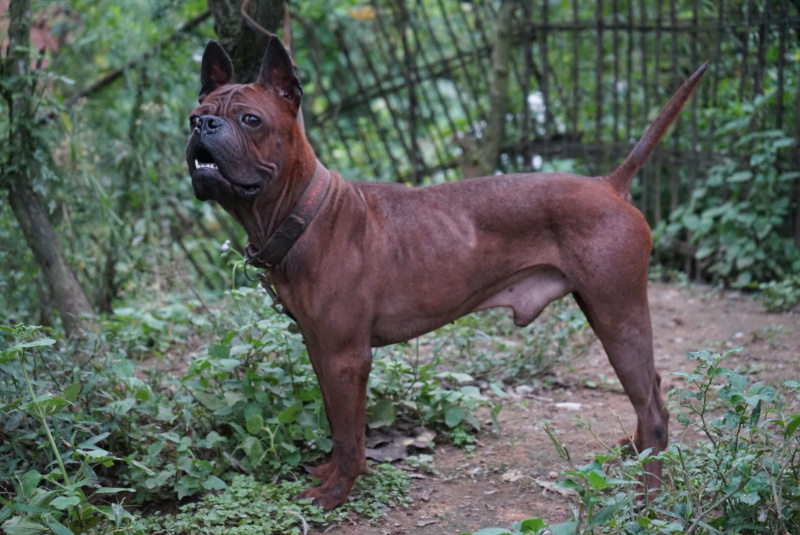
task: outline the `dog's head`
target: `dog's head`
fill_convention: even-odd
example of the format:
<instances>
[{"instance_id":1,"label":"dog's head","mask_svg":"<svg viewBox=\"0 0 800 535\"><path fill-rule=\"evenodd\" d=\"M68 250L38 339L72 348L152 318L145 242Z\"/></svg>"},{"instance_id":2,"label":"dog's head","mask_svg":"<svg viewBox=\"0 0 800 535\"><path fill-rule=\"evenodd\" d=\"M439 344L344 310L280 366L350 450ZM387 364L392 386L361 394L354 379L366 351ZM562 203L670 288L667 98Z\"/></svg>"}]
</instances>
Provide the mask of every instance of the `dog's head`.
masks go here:
<instances>
[{"instance_id":1,"label":"dog's head","mask_svg":"<svg viewBox=\"0 0 800 535\"><path fill-rule=\"evenodd\" d=\"M191 135L185 152L196 198L202 200L217 200L225 209L255 202L275 178L279 177L286 166L292 164L290 145L305 142L301 126L296 122L303 92L288 53L278 38L273 36L270 40L262 64L258 79L252 84L233 84L233 64L224 49L215 40L208 43L202 59L199 104L190 115Z\"/></svg>"}]
</instances>

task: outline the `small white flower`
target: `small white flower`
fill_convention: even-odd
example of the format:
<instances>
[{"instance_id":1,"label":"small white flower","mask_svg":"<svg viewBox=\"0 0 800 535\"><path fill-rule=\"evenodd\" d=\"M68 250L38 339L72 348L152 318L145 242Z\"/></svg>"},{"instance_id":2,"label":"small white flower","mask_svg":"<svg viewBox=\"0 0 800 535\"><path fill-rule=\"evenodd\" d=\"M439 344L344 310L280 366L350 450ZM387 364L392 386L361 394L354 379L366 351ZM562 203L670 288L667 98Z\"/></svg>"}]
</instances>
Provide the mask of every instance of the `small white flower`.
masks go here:
<instances>
[{"instance_id":1,"label":"small white flower","mask_svg":"<svg viewBox=\"0 0 800 535\"><path fill-rule=\"evenodd\" d=\"M221 245L220 250L223 252L225 252L229 250L230 244L230 240L228 239Z\"/></svg>"}]
</instances>

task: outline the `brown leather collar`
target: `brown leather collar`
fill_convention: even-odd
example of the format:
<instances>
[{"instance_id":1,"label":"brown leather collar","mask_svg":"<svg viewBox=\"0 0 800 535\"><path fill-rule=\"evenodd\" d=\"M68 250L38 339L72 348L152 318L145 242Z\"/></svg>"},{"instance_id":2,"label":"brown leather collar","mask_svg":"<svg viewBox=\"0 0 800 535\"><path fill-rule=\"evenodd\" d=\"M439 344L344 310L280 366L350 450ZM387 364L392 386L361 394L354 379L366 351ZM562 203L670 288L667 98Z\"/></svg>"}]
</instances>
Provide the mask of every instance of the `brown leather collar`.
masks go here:
<instances>
[{"instance_id":1,"label":"brown leather collar","mask_svg":"<svg viewBox=\"0 0 800 535\"><path fill-rule=\"evenodd\" d=\"M255 253L252 244L248 243L245 250L245 262L259 268L268 269L277 265L282 261L310 223L320 208L328 192L331 181L330 172L317 160L314 175L290 214L269 238L263 248Z\"/></svg>"}]
</instances>

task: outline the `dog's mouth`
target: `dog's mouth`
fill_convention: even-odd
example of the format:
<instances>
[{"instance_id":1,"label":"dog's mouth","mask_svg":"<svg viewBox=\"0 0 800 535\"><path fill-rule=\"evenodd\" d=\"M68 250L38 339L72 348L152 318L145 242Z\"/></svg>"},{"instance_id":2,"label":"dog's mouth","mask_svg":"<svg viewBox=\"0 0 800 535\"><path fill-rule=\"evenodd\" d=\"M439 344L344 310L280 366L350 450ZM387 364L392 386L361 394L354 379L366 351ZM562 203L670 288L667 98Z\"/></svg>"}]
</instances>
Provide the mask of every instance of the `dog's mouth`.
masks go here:
<instances>
[{"instance_id":1,"label":"dog's mouth","mask_svg":"<svg viewBox=\"0 0 800 535\"><path fill-rule=\"evenodd\" d=\"M195 169L206 169L214 171L219 172L219 168L209 151L203 147L199 147L196 152L194 161Z\"/></svg>"},{"instance_id":2,"label":"dog's mouth","mask_svg":"<svg viewBox=\"0 0 800 535\"><path fill-rule=\"evenodd\" d=\"M252 184L242 184L226 176L220 169L220 165L215 160L211 152L203 146L195 146L193 152L193 160L189 158L190 174L194 180L209 181L219 181L225 183L241 196L246 197L251 197L257 194L261 188L260 183Z\"/></svg>"}]
</instances>

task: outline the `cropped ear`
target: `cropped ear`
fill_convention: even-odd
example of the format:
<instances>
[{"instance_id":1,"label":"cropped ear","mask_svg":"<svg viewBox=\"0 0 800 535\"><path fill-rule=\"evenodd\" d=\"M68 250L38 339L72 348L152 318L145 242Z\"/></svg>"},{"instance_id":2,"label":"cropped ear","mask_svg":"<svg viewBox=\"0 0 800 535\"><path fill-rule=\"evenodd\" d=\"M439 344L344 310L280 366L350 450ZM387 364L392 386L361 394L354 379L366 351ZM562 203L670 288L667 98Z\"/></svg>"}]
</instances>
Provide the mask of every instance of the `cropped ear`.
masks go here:
<instances>
[{"instance_id":1,"label":"cropped ear","mask_svg":"<svg viewBox=\"0 0 800 535\"><path fill-rule=\"evenodd\" d=\"M231 82L233 78L233 65L230 58L223 48L218 42L211 40L207 45L203 55L201 67L201 89L199 95L199 102L202 103L207 96L216 89Z\"/></svg>"},{"instance_id":2,"label":"cropped ear","mask_svg":"<svg viewBox=\"0 0 800 535\"><path fill-rule=\"evenodd\" d=\"M272 35L269 40L262 64L257 82L269 91L280 97L288 99L298 110L303 93L299 79L296 75L290 55L278 37Z\"/></svg>"}]
</instances>

